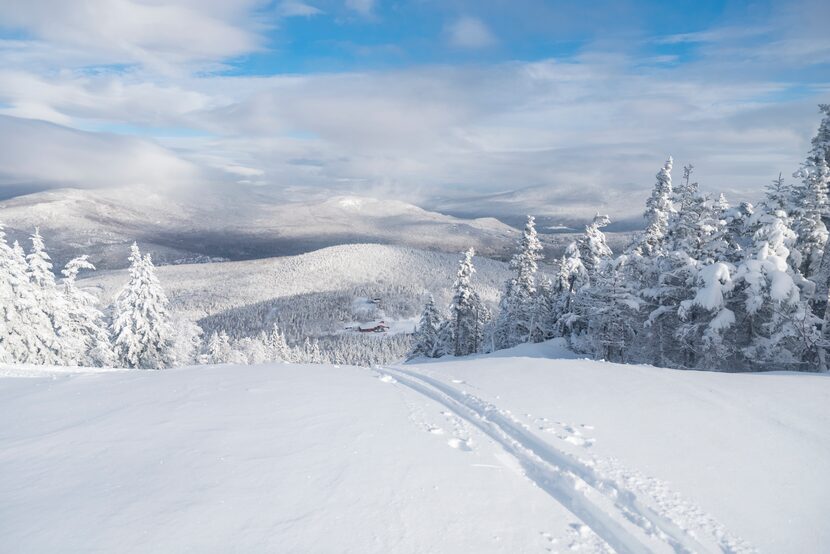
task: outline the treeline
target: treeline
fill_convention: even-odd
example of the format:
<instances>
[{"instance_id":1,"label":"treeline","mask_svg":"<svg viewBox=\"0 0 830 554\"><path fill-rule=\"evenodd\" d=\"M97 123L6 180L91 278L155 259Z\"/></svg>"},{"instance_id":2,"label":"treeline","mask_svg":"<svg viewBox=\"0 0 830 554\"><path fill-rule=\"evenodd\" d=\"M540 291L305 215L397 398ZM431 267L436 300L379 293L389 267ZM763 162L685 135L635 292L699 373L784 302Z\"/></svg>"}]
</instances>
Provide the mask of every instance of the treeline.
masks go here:
<instances>
[{"instance_id":1,"label":"treeline","mask_svg":"<svg viewBox=\"0 0 830 554\"><path fill-rule=\"evenodd\" d=\"M830 257L826 219L830 213L827 190L830 183L830 105L820 105L823 118L808 155L789 185L780 176L767 187L763 200L756 206L746 203L731 207L723 195L714 197L700 193L691 165L685 166L679 184L672 182L673 160L669 159L658 173L645 210L646 229L619 255L613 254L601 229L610 222L606 216L597 216L580 238L568 247L552 280L537 271L542 251L530 216L511 266L515 276L506 283L497 318L481 307L472 284L472 250L461 261L449 314L441 314L430 300L425 307L411 356L463 355L505 348L564 336L575 351L610 361L651 364L666 367L744 371L783 370L826 371L830 334L827 287L830 283Z\"/></svg>"},{"instance_id":2,"label":"treeline","mask_svg":"<svg viewBox=\"0 0 830 554\"><path fill-rule=\"evenodd\" d=\"M341 363L367 366L402 359L411 347L411 336L373 337L326 337L320 341L304 337L290 343L276 324L271 329L232 339L224 329L215 329L206 336L196 323L171 315L169 302L159 281L150 254L142 255L137 245L132 244L127 281L110 307L98 308L98 298L76 285L79 271L95 269L84 255L65 264L60 282L56 279L51 260L38 229L31 237L31 248L27 255L17 241L10 246L0 228L0 330L0 362L45 365L117 367L155 369L195 364L237 363L244 364L277 361L301 363Z\"/></svg>"},{"instance_id":3,"label":"treeline","mask_svg":"<svg viewBox=\"0 0 830 554\"><path fill-rule=\"evenodd\" d=\"M59 282L53 272L53 264L37 228L31 238L31 247L28 256L16 240L10 247L4 233L0 230L0 312L0 361L6 363L23 363L45 365L156 368L192 363L200 353L200 329L191 322L171 318L168 308L168 301L156 277L151 257L141 254L137 245L131 247L129 279L111 306L101 311L97 297L76 285L79 271L95 269L84 255L69 261L61 272L62 278Z\"/></svg>"}]
</instances>

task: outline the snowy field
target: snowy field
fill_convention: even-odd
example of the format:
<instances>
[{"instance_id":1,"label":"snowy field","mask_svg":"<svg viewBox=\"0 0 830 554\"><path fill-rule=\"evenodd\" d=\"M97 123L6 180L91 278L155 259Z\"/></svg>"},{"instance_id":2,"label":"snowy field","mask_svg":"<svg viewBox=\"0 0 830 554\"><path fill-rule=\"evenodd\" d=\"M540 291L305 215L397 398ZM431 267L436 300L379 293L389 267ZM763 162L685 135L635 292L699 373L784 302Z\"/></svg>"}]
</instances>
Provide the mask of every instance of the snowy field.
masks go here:
<instances>
[{"instance_id":1,"label":"snowy field","mask_svg":"<svg viewBox=\"0 0 830 554\"><path fill-rule=\"evenodd\" d=\"M830 376L813 374L727 374L669 370L572 359L554 342L464 359L372 369L326 366L217 366L157 371L74 372L63 369L8 367L0 369L0 552L603 552L609 544L620 552L821 552L830 549L830 479L826 468L830 455Z\"/></svg>"}]
</instances>

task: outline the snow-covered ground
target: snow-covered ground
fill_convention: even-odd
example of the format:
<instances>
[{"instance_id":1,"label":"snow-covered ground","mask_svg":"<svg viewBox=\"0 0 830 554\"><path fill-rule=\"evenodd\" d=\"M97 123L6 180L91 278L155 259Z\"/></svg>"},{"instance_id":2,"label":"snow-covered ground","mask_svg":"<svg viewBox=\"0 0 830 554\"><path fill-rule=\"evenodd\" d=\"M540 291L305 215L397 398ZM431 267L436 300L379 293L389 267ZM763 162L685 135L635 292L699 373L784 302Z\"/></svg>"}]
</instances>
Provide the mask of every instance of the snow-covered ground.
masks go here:
<instances>
[{"instance_id":1,"label":"snow-covered ground","mask_svg":"<svg viewBox=\"0 0 830 554\"><path fill-rule=\"evenodd\" d=\"M159 371L90 372L64 369L1 368L0 393L0 552L490 552L605 551L608 543L620 552L722 551L821 552L830 549L830 475L830 376L813 374L721 374L618 365L576 359L554 342L478 357L374 369L276 364L260 366L215 366Z\"/></svg>"}]
</instances>

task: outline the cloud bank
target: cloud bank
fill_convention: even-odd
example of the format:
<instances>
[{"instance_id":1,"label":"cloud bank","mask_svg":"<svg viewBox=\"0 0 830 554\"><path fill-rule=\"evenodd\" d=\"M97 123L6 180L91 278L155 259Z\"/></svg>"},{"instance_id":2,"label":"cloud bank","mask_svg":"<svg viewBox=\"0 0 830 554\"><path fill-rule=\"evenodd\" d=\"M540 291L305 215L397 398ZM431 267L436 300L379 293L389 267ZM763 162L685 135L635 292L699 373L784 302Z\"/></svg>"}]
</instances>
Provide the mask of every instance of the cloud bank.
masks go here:
<instances>
[{"instance_id":1,"label":"cloud bank","mask_svg":"<svg viewBox=\"0 0 830 554\"><path fill-rule=\"evenodd\" d=\"M302 18L307 26L344 10L372 20L359 23L333 18L331 25L367 25L382 30L392 17L381 2L263 2L95 0L73 3L44 0L0 5L0 19L17 33L0 40L0 174L5 182L45 182L81 186L220 181L232 186L312 187L363 192L427 203L448 196L483 195L528 187L547 192L548 210L570 210L615 201L608 209L625 217L636 213L661 161L671 153L682 163L693 162L704 190L729 190L736 198L752 197L780 171L787 175L799 164L817 121L816 102L830 100L830 38L804 14L828 13L823 3L802 3L802 12L786 4L739 28L724 25L691 32L602 37L583 41L572 51L536 59L488 59L449 63L437 61L360 69L295 73L242 71L244 58L273 48L290 18ZM492 20L492 9L477 17L474 4L461 3L435 27L435 39L451 50L499 52L511 44L483 22Z\"/></svg>"}]
</instances>

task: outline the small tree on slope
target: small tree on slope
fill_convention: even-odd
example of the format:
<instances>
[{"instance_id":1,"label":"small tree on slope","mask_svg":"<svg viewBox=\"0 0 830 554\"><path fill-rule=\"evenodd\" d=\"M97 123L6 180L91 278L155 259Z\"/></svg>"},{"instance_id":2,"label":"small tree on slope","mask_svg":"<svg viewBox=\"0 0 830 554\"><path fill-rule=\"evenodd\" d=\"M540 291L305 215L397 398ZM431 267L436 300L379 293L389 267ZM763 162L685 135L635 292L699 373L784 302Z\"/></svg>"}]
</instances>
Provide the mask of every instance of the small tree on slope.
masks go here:
<instances>
[{"instance_id":1,"label":"small tree on slope","mask_svg":"<svg viewBox=\"0 0 830 554\"><path fill-rule=\"evenodd\" d=\"M24 251L16 240L10 251L6 266L14 298L14 320L9 320L10 332L8 351L12 354L13 360L19 363L56 364L60 361L57 355L59 348L58 340L48 316L39 303L35 288L28 275L28 268Z\"/></svg>"},{"instance_id":2,"label":"small tree on slope","mask_svg":"<svg viewBox=\"0 0 830 554\"><path fill-rule=\"evenodd\" d=\"M274 324L266 339L267 355L269 361L279 361L290 362L299 361L294 359L292 350L288 344L284 334L277 324Z\"/></svg>"},{"instance_id":3,"label":"small tree on slope","mask_svg":"<svg viewBox=\"0 0 830 554\"><path fill-rule=\"evenodd\" d=\"M542 258L542 246L536 233L534 216L528 216L522 237L519 242L519 252L512 258L510 266L517 274L505 284L505 290L500 303L500 311L495 325L494 340L496 349L508 348L529 341L534 314L538 263Z\"/></svg>"},{"instance_id":4,"label":"small tree on slope","mask_svg":"<svg viewBox=\"0 0 830 554\"><path fill-rule=\"evenodd\" d=\"M828 231L823 220L830 212L830 202L828 198L828 187L830 183L830 171L826 162L822 158L817 162L809 158L793 176L801 179L801 185L796 188L795 196L798 200L794 215L794 228L798 238L796 246L800 254L800 272L808 279L815 279L819 273L819 269L825 245L828 239Z\"/></svg>"},{"instance_id":5,"label":"small tree on slope","mask_svg":"<svg viewBox=\"0 0 830 554\"><path fill-rule=\"evenodd\" d=\"M674 195L672 185L671 173L673 161L670 156L656 176L657 180L651 195L646 203L646 210L644 216L647 226L645 231L640 238L636 248L642 256L657 256L663 251L664 241L668 232L669 219L674 212L673 199Z\"/></svg>"},{"instance_id":6,"label":"small tree on slope","mask_svg":"<svg viewBox=\"0 0 830 554\"><path fill-rule=\"evenodd\" d=\"M115 302L112 325L112 334L114 338L114 347L118 363L130 368L159 369L172 365L173 330L171 326L168 311L168 300L156 276L153 264L149 255L142 257L138 246L134 243L131 248L129 280L119 294Z\"/></svg>"},{"instance_id":7,"label":"small tree on slope","mask_svg":"<svg viewBox=\"0 0 830 554\"><path fill-rule=\"evenodd\" d=\"M436 352L439 356L446 353L450 353L456 356L464 356L481 351L484 347L484 328L489 316L489 311L483 305L478 295L472 286L472 278L475 272L473 264L474 249L470 248L459 263L459 267L454 287L454 294L450 310L450 318L441 328L439 332L439 344Z\"/></svg>"},{"instance_id":8,"label":"small tree on slope","mask_svg":"<svg viewBox=\"0 0 830 554\"><path fill-rule=\"evenodd\" d=\"M588 286L589 282L588 272L582 261L580 252L576 242L571 242L560 260L558 272L552 286L552 294L554 298L552 303L554 334L560 336L580 332L576 314L580 312L575 305L575 300L580 290Z\"/></svg>"},{"instance_id":9,"label":"small tree on slope","mask_svg":"<svg viewBox=\"0 0 830 554\"><path fill-rule=\"evenodd\" d=\"M63 356L67 362L93 366L111 366L114 362L114 357L107 328L101 311L96 307L97 301L96 297L78 288L76 282L78 273L84 269L96 269L89 261L87 256L83 255L69 261L63 270L63 294L67 308L68 332L66 342L69 351Z\"/></svg>"},{"instance_id":10,"label":"small tree on slope","mask_svg":"<svg viewBox=\"0 0 830 554\"><path fill-rule=\"evenodd\" d=\"M441 325L441 318L435 305L433 297L430 296L423 310L418 327L415 333L413 348L409 356L410 359L420 357L435 357L438 338L439 329Z\"/></svg>"},{"instance_id":11,"label":"small tree on slope","mask_svg":"<svg viewBox=\"0 0 830 554\"><path fill-rule=\"evenodd\" d=\"M587 272L589 277L593 277L600 269L601 264L610 259L613 254L611 248L607 245L605 234L600 230L610 224L610 218L606 215L597 214L590 224L586 225L585 231L583 235L577 242L582 262Z\"/></svg>"},{"instance_id":12,"label":"small tree on slope","mask_svg":"<svg viewBox=\"0 0 830 554\"><path fill-rule=\"evenodd\" d=\"M625 254L611 260L605 260L595 276L591 286L581 291L577 298L578 310L587 322L587 329L584 337L572 336L571 343L578 351L589 352L600 359L616 362L628 362L637 332L636 324L638 320L636 316L641 302L631 283L626 281L624 268L629 259Z\"/></svg>"},{"instance_id":13,"label":"small tree on slope","mask_svg":"<svg viewBox=\"0 0 830 554\"><path fill-rule=\"evenodd\" d=\"M26 258L27 272L36 304L46 317L42 319L40 325L31 330L44 339L49 349L41 353L41 363L76 364L72 350L70 325L68 318L66 301L57 286L52 268L51 259L46 251L44 241L37 228L31 237L32 249Z\"/></svg>"},{"instance_id":14,"label":"small tree on slope","mask_svg":"<svg viewBox=\"0 0 830 554\"><path fill-rule=\"evenodd\" d=\"M26 323L21 312L21 288L29 288L28 278L25 273L25 261L21 266L17 263L15 251L6 243L5 232L0 225L0 362L7 363L18 361L23 361L28 354L29 348L22 334L25 330Z\"/></svg>"}]
</instances>

